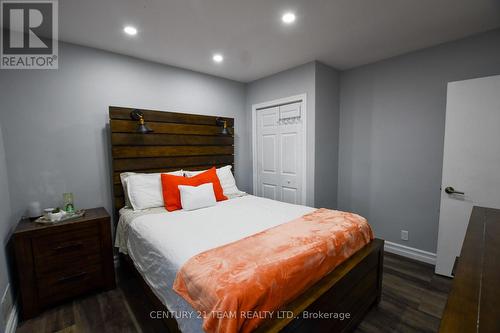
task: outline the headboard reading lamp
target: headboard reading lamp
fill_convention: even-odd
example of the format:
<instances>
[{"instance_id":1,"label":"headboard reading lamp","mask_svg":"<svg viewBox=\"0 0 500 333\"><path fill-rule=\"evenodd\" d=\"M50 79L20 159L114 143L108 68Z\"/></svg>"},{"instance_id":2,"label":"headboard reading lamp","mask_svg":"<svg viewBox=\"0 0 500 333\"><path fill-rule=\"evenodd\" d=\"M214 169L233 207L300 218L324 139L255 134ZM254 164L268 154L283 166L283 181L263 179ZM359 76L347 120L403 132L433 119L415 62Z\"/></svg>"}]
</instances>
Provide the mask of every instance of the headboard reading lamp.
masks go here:
<instances>
[{"instance_id":1,"label":"headboard reading lamp","mask_svg":"<svg viewBox=\"0 0 500 333\"><path fill-rule=\"evenodd\" d=\"M216 118L216 124L217 126L221 126L222 128L221 134L224 135L231 135L229 127L227 125L227 120L225 120L221 118Z\"/></svg>"},{"instance_id":2,"label":"headboard reading lamp","mask_svg":"<svg viewBox=\"0 0 500 333\"><path fill-rule=\"evenodd\" d=\"M146 125L144 121L144 117L142 112L139 110L136 109L130 112L130 118L139 122L139 124L137 128L137 132L144 134L150 133L154 131Z\"/></svg>"}]
</instances>

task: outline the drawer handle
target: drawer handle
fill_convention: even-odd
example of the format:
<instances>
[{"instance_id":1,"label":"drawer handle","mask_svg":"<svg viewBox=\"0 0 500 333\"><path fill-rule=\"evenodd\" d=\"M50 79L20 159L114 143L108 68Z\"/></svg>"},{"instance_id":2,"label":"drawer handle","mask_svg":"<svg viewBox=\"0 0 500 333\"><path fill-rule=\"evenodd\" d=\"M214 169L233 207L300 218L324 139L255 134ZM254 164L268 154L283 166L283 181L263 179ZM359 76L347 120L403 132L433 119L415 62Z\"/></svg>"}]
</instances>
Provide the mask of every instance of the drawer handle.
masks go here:
<instances>
[{"instance_id":1,"label":"drawer handle","mask_svg":"<svg viewBox=\"0 0 500 333\"><path fill-rule=\"evenodd\" d=\"M72 243L59 246L56 247L55 246L54 251L60 251L79 248L83 246L83 243L81 242L75 242L77 243Z\"/></svg>"},{"instance_id":2,"label":"drawer handle","mask_svg":"<svg viewBox=\"0 0 500 333\"><path fill-rule=\"evenodd\" d=\"M88 273L83 271L75 274L63 277L57 280L58 283L63 283L72 281L81 279L82 278L88 274Z\"/></svg>"}]
</instances>

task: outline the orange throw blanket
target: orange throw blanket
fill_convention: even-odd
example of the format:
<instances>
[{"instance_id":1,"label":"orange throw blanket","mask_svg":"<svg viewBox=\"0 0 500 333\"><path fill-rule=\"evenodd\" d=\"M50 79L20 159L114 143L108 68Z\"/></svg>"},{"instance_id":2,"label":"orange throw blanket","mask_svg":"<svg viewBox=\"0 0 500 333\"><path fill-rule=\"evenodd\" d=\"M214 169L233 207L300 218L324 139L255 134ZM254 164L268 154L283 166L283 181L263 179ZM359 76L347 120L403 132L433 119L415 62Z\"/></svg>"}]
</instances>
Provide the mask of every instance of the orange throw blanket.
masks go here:
<instances>
[{"instance_id":1,"label":"orange throw blanket","mask_svg":"<svg viewBox=\"0 0 500 333\"><path fill-rule=\"evenodd\" d=\"M320 209L291 221L226 245L203 252L189 259L177 274L173 289L203 316L203 327L206 332L250 332L286 304L294 299L373 239L373 233L366 219L356 214L325 209Z\"/></svg>"}]
</instances>

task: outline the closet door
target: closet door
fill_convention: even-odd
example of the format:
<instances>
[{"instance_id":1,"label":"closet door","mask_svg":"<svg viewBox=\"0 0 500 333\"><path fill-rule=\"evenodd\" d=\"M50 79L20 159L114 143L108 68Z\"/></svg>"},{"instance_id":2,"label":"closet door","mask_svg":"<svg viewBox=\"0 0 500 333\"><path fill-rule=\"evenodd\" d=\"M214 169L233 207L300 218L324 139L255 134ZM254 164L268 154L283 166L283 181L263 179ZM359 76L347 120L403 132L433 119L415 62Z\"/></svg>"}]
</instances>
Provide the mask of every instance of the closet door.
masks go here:
<instances>
[{"instance_id":1,"label":"closet door","mask_svg":"<svg viewBox=\"0 0 500 333\"><path fill-rule=\"evenodd\" d=\"M258 111L257 126L257 150L258 184L257 195L274 200L281 200L279 174L279 114L279 106Z\"/></svg>"},{"instance_id":2,"label":"closet door","mask_svg":"<svg viewBox=\"0 0 500 333\"><path fill-rule=\"evenodd\" d=\"M281 197L281 201L296 204L301 204L302 174L301 175L302 165L302 123L300 120L300 109L301 103L295 103L280 106L280 119L278 128L279 130L279 141L280 145L279 150L280 155L279 162L280 170L279 177Z\"/></svg>"},{"instance_id":3,"label":"closet door","mask_svg":"<svg viewBox=\"0 0 500 333\"><path fill-rule=\"evenodd\" d=\"M257 167L258 187L256 190L256 194L263 197L295 204L302 204L302 167L303 163L302 158L302 122L300 118L300 109L301 103L293 103L285 105L263 109L257 111Z\"/></svg>"}]
</instances>

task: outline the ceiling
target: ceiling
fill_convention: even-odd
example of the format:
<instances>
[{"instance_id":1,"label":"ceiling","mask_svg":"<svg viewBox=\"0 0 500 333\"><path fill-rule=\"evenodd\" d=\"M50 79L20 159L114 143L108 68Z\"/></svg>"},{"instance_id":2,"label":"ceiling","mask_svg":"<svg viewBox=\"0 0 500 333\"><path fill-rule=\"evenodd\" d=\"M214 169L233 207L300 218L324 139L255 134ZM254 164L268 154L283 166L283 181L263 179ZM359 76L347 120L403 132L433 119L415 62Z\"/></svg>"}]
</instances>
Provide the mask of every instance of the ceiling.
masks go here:
<instances>
[{"instance_id":1,"label":"ceiling","mask_svg":"<svg viewBox=\"0 0 500 333\"><path fill-rule=\"evenodd\" d=\"M247 82L314 60L318 60L339 69L347 69L488 30L500 27L500 0L256 0L59 0L60 40L93 47L241 81ZM285 26L281 21L281 15L288 10L295 12L298 18L293 25ZM125 35L122 30L125 25L133 25L140 31L133 37ZM212 61L212 55L217 51L225 56L224 63L217 64Z\"/></svg>"}]
</instances>

